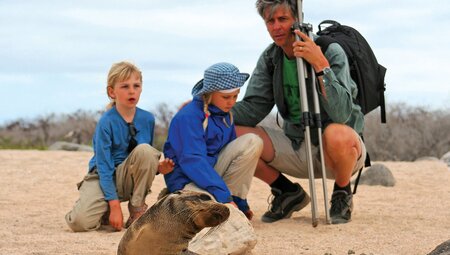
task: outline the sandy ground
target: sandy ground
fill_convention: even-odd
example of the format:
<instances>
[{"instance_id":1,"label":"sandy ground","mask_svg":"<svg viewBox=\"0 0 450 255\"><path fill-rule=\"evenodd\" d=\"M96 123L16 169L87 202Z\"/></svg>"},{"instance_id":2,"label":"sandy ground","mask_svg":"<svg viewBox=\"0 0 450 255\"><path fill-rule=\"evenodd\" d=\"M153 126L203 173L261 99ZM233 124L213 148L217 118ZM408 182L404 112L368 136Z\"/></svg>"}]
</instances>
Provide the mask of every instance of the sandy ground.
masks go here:
<instances>
[{"instance_id":1,"label":"sandy ground","mask_svg":"<svg viewBox=\"0 0 450 255\"><path fill-rule=\"evenodd\" d=\"M268 186L255 178L249 198L250 203L255 213L255 218L252 222L259 240L252 254L427 254L439 244L450 239L450 171L444 163L429 161L420 162L383 162L392 172L397 181L396 187L391 188L360 185L354 199L355 207L352 222L342 225L326 225L325 221L321 181L316 181L319 215L319 227L313 228L311 224L311 210L309 206L300 212L294 213L292 218L270 224L262 223L259 218L267 208ZM64 220L65 213L70 210L78 195L75 185L85 173L88 161L92 154L88 152L42 151L26 151L0 150L0 254L115 254L119 242L124 232L112 232L108 229L85 233L74 233L69 230ZM153 193L147 197L147 204L153 204L159 191L165 185L162 176L157 176L152 189ZM294 180L299 182L309 191L307 180ZM128 217L126 203L122 203L125 217ZM328 181L328 191L332 190L333 181Z\"/></svg>"}]
</instances>

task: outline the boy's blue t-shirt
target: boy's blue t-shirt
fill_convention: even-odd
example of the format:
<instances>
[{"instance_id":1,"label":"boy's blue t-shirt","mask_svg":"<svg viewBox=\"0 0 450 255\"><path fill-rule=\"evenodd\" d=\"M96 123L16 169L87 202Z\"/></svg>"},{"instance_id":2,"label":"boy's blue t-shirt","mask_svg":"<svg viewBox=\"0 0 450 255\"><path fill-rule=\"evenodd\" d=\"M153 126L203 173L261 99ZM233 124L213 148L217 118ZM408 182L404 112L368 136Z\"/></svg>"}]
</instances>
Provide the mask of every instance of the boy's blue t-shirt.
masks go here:
<instances>
[{"instance_id":1,"label":"boy's blue t-shirt","mask_svg":"<svg viewBox=\"0 0 450 255\"><path fill-rule=\"evenodd\" d=\"M127 150L130 138L129 129L129 125L122 117L114 106L103 114L98 123L93 138L93 143L94 155L89 163L89 170L96 168L99 176L100 185L107 201L118 199L115 182L115 167L123 162L127 158L129 154ZM133 121L137 131L135 138L138 144L146 143L152 145L154 132L155 119L152 113L136 107L136 112Z\"/></svg>"}]
</instances>

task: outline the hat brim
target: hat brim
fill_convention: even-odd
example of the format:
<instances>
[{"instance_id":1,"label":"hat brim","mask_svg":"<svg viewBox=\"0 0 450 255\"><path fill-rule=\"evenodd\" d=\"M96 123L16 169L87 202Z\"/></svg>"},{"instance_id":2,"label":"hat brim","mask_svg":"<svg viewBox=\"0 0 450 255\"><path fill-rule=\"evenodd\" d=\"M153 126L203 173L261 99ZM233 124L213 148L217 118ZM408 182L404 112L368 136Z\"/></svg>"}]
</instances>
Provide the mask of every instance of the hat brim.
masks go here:
<instances>
[{"instance_id":1,"label":"hat brim","mask_svg":"<svg viewBox=\"0 0 450 255\"><path fill-rule=\"evenodd\" d=\"M203 83L204 79L202 79L196 83L192 89L191 93L194 97L195 96L202 94L201 92L203 88Z\"/></svg>"},{"instance_id":2,"label":"hat brim","mask_svg":"<svg viewBox=\"0 0 450 255\"><path fill-rule=\"evenodd\" d=\"M236 84L237 85L232 88L229 89L238 88L239 88L243 86L250 76L248 73L238 73L238 74L232 77L230 81L230 77L217 81L219 83L224 82L232 82L232 84ZM195 84L191 92L194 97L200 95L217 91L220 91L214 89L210 86L205 87L204 84L204 79L201 79L200 81Z\"/></svg>"}]
</instances>

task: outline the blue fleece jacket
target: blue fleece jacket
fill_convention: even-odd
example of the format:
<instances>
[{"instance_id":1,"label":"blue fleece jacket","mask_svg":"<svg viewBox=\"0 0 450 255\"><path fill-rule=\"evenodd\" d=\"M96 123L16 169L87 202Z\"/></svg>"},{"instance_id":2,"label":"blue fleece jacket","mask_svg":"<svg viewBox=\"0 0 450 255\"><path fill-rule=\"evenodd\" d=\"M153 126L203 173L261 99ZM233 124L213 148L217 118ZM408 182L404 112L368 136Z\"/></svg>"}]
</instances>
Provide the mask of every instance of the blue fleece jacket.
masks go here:
<instances>
[{"instance_id":1,"label":"blue fleece jacket","mask_svg":"<svg viewBox=\"0 0 450 255\"><path fill-rule=\"evenodd\" d=\"M183 189L186 184L193 182L199 187L207 191L215 197L218 202L224 203L231 202L233 199L229 190L222 178L213 168L216 163L220 152L227 144L236 138L234 125L230 121L230 114L222 111L214 105L209 105L209 110L212 116L209 116L207 129L204 131L203 124L205 117L203 109L203 101L199 98L195 97L192 101L184 107L175 115L170 124L168 138L164 146L164 153L166 157L170 158L174 161L175 165L173 172L165 175L165 180L170 192L172 192Z\"/></svg>"}]
</instances>

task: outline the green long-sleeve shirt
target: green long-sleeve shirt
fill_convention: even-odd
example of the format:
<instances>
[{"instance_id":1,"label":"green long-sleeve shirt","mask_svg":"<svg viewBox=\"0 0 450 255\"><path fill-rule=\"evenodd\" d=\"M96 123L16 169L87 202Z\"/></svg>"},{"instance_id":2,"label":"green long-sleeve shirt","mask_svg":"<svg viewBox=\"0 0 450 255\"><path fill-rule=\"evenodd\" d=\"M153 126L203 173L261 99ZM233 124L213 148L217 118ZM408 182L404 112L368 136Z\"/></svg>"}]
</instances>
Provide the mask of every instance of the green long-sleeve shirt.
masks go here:
<instances>
[{"instance_id":1,"label":"green long-sleeve shirt","mask_svg":"<svg viewBox=\"0 0 450 255\"><path fill-rule=\"evenodd\" d=\"M302 126L291 122L289 117L283 89L283 59L284 53L281 48L272 43L261 55L249 81L245 95L242 101L237 102L232 110L234 119L236 125L249 126L254 126L267 116L275 104L284 121L283 128L285 133L291 140L294 148L298 149L303 140L304 134ZM330 123L340 123L345 124L353 128L357 133L362 134L364 126L364 118L359 106L353 102L357 94L357 86L351 78L349 71L349 65L344 50L336 43L331 43L324 55L330 63L331 71L324 74L323 79L325 88L326 98L319 92L319 97L321 112L321 119L324 128ZM311 113L314 110L311 86L307 86L308 102ZM317 132L311 132L313 142L317 145ZM309 78L306 83L309 84Z\"/></svg>"}]
</instances>

